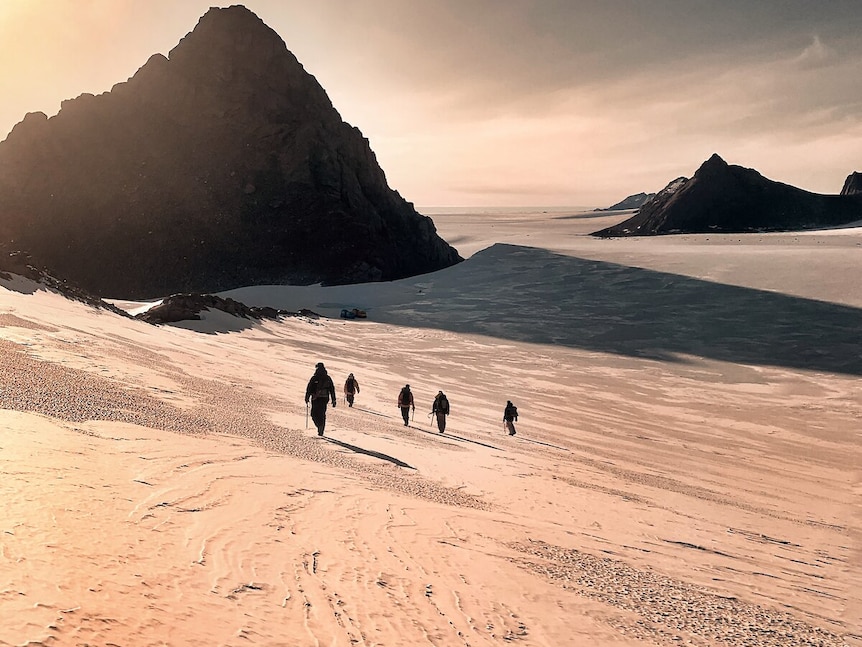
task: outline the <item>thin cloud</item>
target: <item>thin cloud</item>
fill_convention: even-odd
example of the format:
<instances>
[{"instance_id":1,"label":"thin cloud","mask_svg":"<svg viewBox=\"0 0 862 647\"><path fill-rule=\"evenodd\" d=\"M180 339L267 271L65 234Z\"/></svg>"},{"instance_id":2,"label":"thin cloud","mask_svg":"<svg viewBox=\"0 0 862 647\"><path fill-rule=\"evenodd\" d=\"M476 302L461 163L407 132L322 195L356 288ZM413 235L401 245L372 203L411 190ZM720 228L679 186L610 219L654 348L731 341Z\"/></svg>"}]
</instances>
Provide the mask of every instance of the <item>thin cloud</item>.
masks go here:
<instances>
[{"instance_id":1,"label":"thin cloud","mask_svg":"<svg viewBox=\"0 0 862 647\"><path fill-rule=\"evenodd\" d=\"M836 51L822 43L819 36L815 35L812 41L793 62L797 65L806 69L819 68L829 64L836 59Z\"/></svg>"}]
</instances>

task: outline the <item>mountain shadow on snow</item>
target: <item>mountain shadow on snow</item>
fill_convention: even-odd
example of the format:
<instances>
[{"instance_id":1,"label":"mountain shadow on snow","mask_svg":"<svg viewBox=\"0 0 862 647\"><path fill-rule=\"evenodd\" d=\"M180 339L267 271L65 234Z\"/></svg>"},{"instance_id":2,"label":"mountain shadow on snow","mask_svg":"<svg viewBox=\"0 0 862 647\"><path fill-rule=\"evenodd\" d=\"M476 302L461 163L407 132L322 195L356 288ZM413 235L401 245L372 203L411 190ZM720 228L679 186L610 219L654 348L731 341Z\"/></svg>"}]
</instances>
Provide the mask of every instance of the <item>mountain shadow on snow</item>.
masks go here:
<instances>
[{"instance_id":1,"label":"mountain shadow on snow","mask_svg":"<svg viewBox=\"0 0 862 647\"><path fill-rule=\"evenodd\" d=\"M862 357L859 353L859 332L862 328L862 309L756 289L723 284L680 275L557 254L543 249L497 244L470 257L464 263L429 276L421 301L392 302L374 310L375 321L485 335L507 340L554 345L679 363L692 356L739 364L773 366L862 375Z\"/></svg>"}]
</instances>

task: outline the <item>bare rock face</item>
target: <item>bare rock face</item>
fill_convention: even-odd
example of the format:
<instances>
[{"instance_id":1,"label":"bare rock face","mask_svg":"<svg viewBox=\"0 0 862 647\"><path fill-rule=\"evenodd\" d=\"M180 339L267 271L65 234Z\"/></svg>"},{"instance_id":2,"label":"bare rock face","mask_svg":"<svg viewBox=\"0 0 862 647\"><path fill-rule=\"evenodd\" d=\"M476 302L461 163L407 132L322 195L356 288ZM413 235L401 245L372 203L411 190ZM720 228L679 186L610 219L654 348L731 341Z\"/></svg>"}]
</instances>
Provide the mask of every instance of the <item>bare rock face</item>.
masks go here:
<instances>
[{"instance_id":1,"label":"bare rock face","mask_svg":"<svg viewBox=\"0 0 862 647\"><path fill-rule=\"evenodd\" d=\"M208 294L176 294L170 296L157 305L134 317L151 324L175 323L181 321L201 319L200 313L205 310L219 310L235 317L249 319L278 319L279 317L293 314L271 308L250 307L240 302Z\"/></svg>"},{"instance_id":2,"label":"bare rock face","mask_svg":"<svg viewBox=\"0 0 862 647\"><path fill-rule=\"evenodd\" d=\"M655 197L656 193L648 193L641 192L641 193L630 195L619 202L609 207L601 209L596 209L596 211L618 211L636 209L640 207L645 203Z\"/></svg>"},{"instance_id":3,"label":"bare rock face","mask_svg":"<svg viewBox=\"0 0 862 647\"><path fill-rule=\"evenodd\" d=\"M275 32L243 6L210 9L167 56L155 55L129 80L98 96L86 94L62 103L59 114L49 119L42 113L28 114L0 145L0 242L5 251L24 251L37 263L97 294L130 298L146 298L180 292L213 292L252 284L330 284L390 280L441 269L462 260L455 250L439 237L432 222L389 187L369 144L359 131L343 121L314 77L306 72Z\"/></svg>"},{"instance_id":4,"label":"bare rock face","mask_svg":"<svg viewBox=\"0 0 862 647\"><path fill-rule=\"evenodd\" d=\"M767 179L755 170L728 164L716 154L703 163L692 178L677 178L651 200L647 202L630 218L619 224L593 233L600 237L714 232L737 233L764 231L789 231L841 225L862 219L862 195L826 195L811 193L795 187Z\"/></svg>"},{"instance_id":5,"label":"bare rock face","mask_svg":"<svg viewBox=\"0 0 862 647\"><path fill-rule=\"evenodd\" d=\"M858 172L852 172L847 178L840 194L841 196L850 195L856 195L862 193L862 173Z\"/></svg>"},{"instance_id":6,"label":"bare rock face","mask_svg":"<svg viewBox=\"0 0 862 647\"><path fill-rule=\"evenodd\" d=\"M31 264L31 260L26 254L18 252L7 255L0 254L0 281L13 281L13 274L28 279L43 289L49 290L59 294L70 300L84 303L97 309L103 309L125 317L131 316L123 310L70 282L53 276ZM13 290L18 288L7 286L3 286Z\"/></svg>"}]
</instances>

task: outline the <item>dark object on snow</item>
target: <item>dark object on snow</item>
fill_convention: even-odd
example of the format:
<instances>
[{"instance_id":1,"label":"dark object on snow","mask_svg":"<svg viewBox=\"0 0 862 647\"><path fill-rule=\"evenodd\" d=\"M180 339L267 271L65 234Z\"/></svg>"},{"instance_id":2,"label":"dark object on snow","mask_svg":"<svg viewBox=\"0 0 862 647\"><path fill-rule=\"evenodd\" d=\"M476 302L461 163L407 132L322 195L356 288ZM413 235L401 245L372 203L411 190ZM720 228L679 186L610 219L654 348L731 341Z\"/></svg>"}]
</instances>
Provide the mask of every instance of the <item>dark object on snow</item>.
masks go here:
<instances>
[{"instance_id":1,"label":"dark object on snow","mask_svg":"<svg viewBox=\"0 0 862 647\"><path fill-rule=\"evenodd\" d=\"M346 309L342 309L340 314L341 318L346 319L367 318L367 313L363 310L354 308L350 310Z\"/></svg>"},{"instance_id":2,"label":"dark object on snow","mask_svg":"<svg viewBox=\"0 0 862 647\"><path fill-rule=\"evenodd\" d=\"M438 393L432 405L432 416L435 414L439 432L444 434L446 425L446 416L449 415L450 409L448 398L441 389Z\"/></svg>"},{"instance_id":3,"label":"dark object on snow","mask_svg":"<svg viewBox=\"0 0 862 647\"><path fill-rule=\"evenodd\" d=\"M344 389L344 393L349 407L353 407L355 395L360 392L360 386L353 373L350 373L345 382Z\"/></svg>"},{"instance_id":4,"label":"dark object on snow","mask_svg":"<svg viewBox=\"0 0 862 647\"><path fill-rule=\"evenodd\" d=\"M508 435L512 436L516 434L516 431L513 423L518 420L518 413L517 408L511 401L507 401L503 416L504 427L508 431Z\"/></svg>"},{"instance_id":5,"label":"dark object on snow","mask_svg":"<svg viewBox=\"0 0 862 647\"><path fill-rule=\"evenodd\" d=\"M409 425L411 407L414 412L415 408L414 398L408 383L400 390L398 398L398 405L401 410L403 421L404 419L404 427Z\"/></svg>"},{"instance_id":6,"label":"dark object on snow","mask_svg":"<svg viewBox=\"0 0 862 647\"><path fill-rule=\"evenodd\" d=\"M201 319L200 312L209 309L216 309L237 317L257 319L277 319L281 316L285 316L294 314L267 307L250 307L232 299L225 299L211 294L175 294L165 299L159 304L136 316L136 318L152 324L175 323L181 321Z\"/></svg>"},{"instance_id":7,"label":"dark object on snow","mask_svg":"<svg viewBox=\"0 0 862 647\"><path fill-rule=\"evenodd\" d=\"M305 404L311 403L311 417L317 427L318 435L323 436L325 431L327 406L331 398L332 407L336 407L335 387L322 362L318 363L314 374L308 382L305 395Z\"/></svg>"},{"instance_id":8,"label":"dark object on snow","mask_svg":"<svg viewBox=\"0 0 862 647\"><path fill-rule=\"evenodd\" d=\"M835 195L817 194L767 179L754 170L728 164L717 155L713 155L697 171L691 179L678 178L641 207L632 217L619 224L593 233L600 237L628 236L685 233L733 233L806 230L840 225L862 220L862 193ZM848 185L854 185L848 177Z\"/></svg>"}]
</instances>

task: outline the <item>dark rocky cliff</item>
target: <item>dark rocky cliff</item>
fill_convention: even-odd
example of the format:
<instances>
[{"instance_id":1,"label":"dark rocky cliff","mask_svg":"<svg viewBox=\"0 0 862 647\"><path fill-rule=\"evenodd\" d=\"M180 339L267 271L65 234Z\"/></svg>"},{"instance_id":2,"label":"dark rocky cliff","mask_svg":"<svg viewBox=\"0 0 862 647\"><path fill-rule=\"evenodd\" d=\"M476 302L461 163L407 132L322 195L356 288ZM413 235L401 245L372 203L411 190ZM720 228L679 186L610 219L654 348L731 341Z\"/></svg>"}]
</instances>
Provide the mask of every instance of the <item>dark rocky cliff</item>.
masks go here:
<instances>
[{"instance_id":1,"label":"dark rocky cliff","mask_svg":"<svg viewBox=\"0 0 862 647\"><path fill-rule=\"evenodd\" d=\"M854 195L862 193L862 173L858 172L852 172L846 179L841 192L840 195Z\"/></svg>"},{"instance_id":2,"label":"dark rocky cliff","mask_svg":"<svg viewBox=\"0 0 862 647\"><path fill-rule=\"evenodd\" d=\"M437 270L460 261L458 253L437 235L434 224L389 187L368 142L357 129L343 122L320 85L302 67L277 34L243 6L209 10L190 33L166 57L156 54L129 80L98 96L86 95L62 103L59 114L49 119L42 113L28 114L0 145L0 242L6 251L26 251L36 263L101 295L143 298L178 292L211 292L252 284L328 284L390 280Z\"/></svg>"},{"instance_id":3,"label":"dark rocky cliff","mask_svg":"<svg viewBox=\"0 0 862 647\"><path fill-rule=\"evenodd\" d=\"M605 237L683 233L781 231L801 230L845 224L862 219L862 195L827 195L817 194L767 179L755 170L728 164L716 154L703 163L691 179L678 178L641 207L632 217L619 224L592 234Z\"/></svg>"},{"instance_id":4,"label":"dark rocky cliff","mask_svg":"<svg viewBox=\"0 0 862 647\"><path fill-rule=\"evenodd\" d=\"M600 209L596 209L596 211L617 211L635 209L640 207L655 196L656 194L652 193L646 194L648 193L641 192L641 193L630 195L619 202L609 207Z\"/></svg>"}]
</instances>

